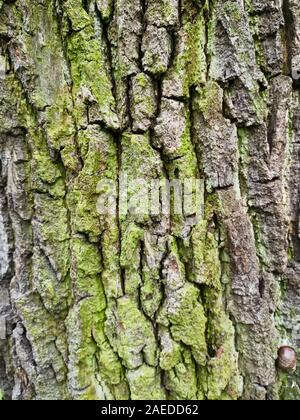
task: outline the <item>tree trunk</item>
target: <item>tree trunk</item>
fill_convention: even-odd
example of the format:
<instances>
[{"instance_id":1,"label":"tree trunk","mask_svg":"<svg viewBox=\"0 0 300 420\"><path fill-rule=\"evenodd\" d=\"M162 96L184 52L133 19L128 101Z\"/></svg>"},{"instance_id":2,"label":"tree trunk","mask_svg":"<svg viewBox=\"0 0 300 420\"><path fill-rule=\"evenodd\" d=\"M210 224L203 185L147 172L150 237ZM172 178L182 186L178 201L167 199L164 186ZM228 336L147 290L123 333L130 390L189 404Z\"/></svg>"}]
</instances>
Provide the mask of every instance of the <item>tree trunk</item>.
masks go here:
<instances>
[{"instance_id":1,"label":"tree trunk","mask_svg":"<svg viewBox=\"0 0 300 420\"><path fill-rule=\"evenodd\" d=\"M0 0L0 397L8 399L200 399L300 399L300 368L294 372L294 361L276 362L278 349L287 345L300 352L300 235L299 231L300 157L300 12L298 0ZM148 185L154 185L158 205L151 211L147 211ZM196 196L196 212L188 209L185 202L176 209L176 199ZM170 211L164 207L163 195L170 199ZM185 183L191 186L188 194L181 194ZM101 207L106 201L110 203L107 213ZM171 182L170 194L163 190Z\"/></svg>"}]
</instances>

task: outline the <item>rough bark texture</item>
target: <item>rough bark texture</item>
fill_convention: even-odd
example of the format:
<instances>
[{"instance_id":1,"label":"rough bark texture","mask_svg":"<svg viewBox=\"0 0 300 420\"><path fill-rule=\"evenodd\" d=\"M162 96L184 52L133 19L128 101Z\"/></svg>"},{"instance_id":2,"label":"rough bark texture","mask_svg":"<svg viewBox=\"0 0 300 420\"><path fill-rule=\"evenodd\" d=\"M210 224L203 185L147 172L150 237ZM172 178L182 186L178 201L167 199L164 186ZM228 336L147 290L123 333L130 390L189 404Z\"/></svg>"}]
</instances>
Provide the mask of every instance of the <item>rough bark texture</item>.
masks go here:
<instances>
[{"instance_id":1,"label":"rough bark texture","mask_svg":"<svg viewBox=\"0 0 300 420\"><path fill-rule=\"evenodd\" d=\"M300 368L292 376L276 370L277 348L287 343L300 352L300 186L300 100L299 93L300 57L300 9L298 0L0 0L0 392L6 399L300 399ZM96 208L99 180L109 178L120 197L120 172L134 178L180 180L193 177L205 179L203 218L192 215L120 215L117 207L114 215L100 216Z\"/></svg>"}]
</instances>

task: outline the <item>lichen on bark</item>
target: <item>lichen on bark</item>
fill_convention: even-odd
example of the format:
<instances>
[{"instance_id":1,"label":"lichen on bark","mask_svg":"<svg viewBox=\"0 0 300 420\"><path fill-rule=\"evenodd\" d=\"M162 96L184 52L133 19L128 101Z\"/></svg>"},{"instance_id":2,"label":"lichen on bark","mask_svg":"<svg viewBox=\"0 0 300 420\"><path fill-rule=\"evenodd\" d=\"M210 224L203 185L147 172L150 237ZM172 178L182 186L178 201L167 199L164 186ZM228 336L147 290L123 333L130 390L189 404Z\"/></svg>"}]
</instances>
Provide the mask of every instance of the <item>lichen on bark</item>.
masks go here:
<instances>
[{"instance_id":1,"label":"lichen on bark","mask_svg":"<svg viewBox=\"0 0 300 420\"><path fill-rule=\"evenodd\" d=\"M278 347L288 344L300 352L299 142L300 15L297 0L233 0L39 0L0 1L0 399L175 400L300 399L299 366L293 374L279 371L276 362ZM196 214L184 207L176 213L173 186L191 179L202 180L198 204L202 211ZM138 189L154 183L158 189L158 212L135 211L139 204L147 210L148 199L135 200ZM108 214L98 213L99 201L110 185L116 199ZM170 183L170 212L162 212L164 188ZM126 196L131 205L126 213L122 211L124 173L128 181Z\"/></svg>"}]
</instances>

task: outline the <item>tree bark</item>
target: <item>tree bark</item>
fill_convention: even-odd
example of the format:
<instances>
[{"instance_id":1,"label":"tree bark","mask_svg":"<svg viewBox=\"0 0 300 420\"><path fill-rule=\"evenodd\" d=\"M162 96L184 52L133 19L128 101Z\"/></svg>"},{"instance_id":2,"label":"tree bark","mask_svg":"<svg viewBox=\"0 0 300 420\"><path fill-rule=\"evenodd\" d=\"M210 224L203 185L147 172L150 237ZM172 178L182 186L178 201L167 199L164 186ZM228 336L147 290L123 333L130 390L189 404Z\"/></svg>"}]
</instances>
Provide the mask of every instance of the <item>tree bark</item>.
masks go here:
<instances>
[{"instance_id":1,"label":"tree bark","mask_svg":"<svg viewBox=\"0 0 300 420\"><path fill-rule=\"evenodd\" d=\"M285 344L300 352L300 236L299 232L300 138L300 8L296 0L0 0L0 390L0 397L17 400L36 399L185 399L253 399L300 399L300 371L282 372L276 363L278 349ZM142 183L203 179L200 216L188 211L152 214L132 211L121 212L124 172L129 180L140 179ZM96 209L103 192L98 184L108 179L116 194L114 213L103 214ZM128 189L129 199L136 192Z\"/></svg>"}]
</instances>

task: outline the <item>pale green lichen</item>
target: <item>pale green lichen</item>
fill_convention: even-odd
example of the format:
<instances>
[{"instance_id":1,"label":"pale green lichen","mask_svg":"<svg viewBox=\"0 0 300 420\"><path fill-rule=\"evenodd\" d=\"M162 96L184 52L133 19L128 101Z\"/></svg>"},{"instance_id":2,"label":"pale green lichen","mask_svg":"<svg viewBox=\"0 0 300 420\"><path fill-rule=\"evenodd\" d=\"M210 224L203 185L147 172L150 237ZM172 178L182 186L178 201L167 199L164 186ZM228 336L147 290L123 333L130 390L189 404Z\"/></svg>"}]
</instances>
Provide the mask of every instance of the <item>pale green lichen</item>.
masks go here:
<instances>
[{"instance_id":1,"label":"pale green lichen","mask_svg":"<svg viewBox=\"0 0 300 420\"><path fill-rule=\"evenodd\" d=\"M112 92L112 85L107 73L106 65L100 41L95 36L95 31L93 27L93 21L83 8L80 1L76 0L68 0L64 5L66 12L71 20L72 26L75 31L69 39L68 44L68 56L70 61L73 84L73 96L77 105L76 110L77 123L79 126L84 125L83 115L85 114L85 108L88 103L97 103L99 108L99 120L103 121L109 128L116 129L120 128L117 115L115 111L115 101ZM82 97L84 91L86 98Z\"/></svg>"},{"instance_id":2,"label":"pale green lichen","mask_svg":"<svg viewBox=\"0 0 300 420\"><path fill-rule=\"evenodd\" d=\"M150 142L150 137L149 133L138 135L140 134L133 134L125 132L122 137L122 171L128 175L129 181L131 180L147 178L152 179L156 179L161 176L162 166L159 153L152 148ZM132 151L135 150L135 159L132 159Z\"/></svg>"},{"instance_id":3,"label":"pale green lichen","mask_svg":"<svg viewBox=\"0 0 300 420\"><path fill-rule=\"evenodd\" d=\"M186 225L186 217L190 216L194 214L198 217L200 216L199 211L201 207L201 191L199 187L201 183L197 159L196 153L191 138L191 127L190 114L188 109L185 109L185 126L180 141L180 145L174 154L174 159L169 160L166 164L166 167L168 171L168 177L171 182L170 197L170 204L172 231L175 236L180 237L184 236L184 233ZM181 199L181 208L179 208L178 199ZM179 192L176 186L177 181L179 186L180 190ZM175 185L171 183L175 181ZM189 201L192 205L188 205Z\"/></svg>"},{"instance_id":4,"label":"pale green lichen","mask_svg":"<svg viewBox=\"0 0 300 420\"><path fill-rule=\"evenodd\" d=\"M281 372L279 373L278 386L278 399L283 400L287 400L296 401L300 399L299 374L299 372L295 372L297 373L293 375L292 376L286 373Z\"/></svg>"},{"instance_id":5,"label":"pale green lichen","mask_svg":"<svg viewBox=\"0 0 300 420\"><path fill-rule=\"evenodd\" d=\"M249 125L253 122L262 123L266 116L266 101L260 87L258 82L262 83L266 82L263 74L260 70L255 61L255 53L252 36L244 10L238 2L226 1L219 5L213 15L208 46L208 50L211 57L210 75L213 79L221 81L227 81L226 74L231 72L234 82L233 86L225 89L225 95L226 101L234 117L239 121ZM228 57L222 56L223 52L220 48L225 48L226 42L230 43L233 52ZM223 33L224 44L219 45L218 26L221 22ZM245 108L245 112L242 114L235 104L239 101ZM245 93L243 98L237 96L240 88L244 89ZM234 67L229 59L235 62Z\"/></svg>"},{"instance_id":6,"label":"pale green lichen","mask_svg":"<svg viewBox=\"0 0 300 420\"><path fill-rule=\"evenodd\" d=\"M152 319L159 308L161 303L163 294L162 291L159 273L158 269L151 270L145 262L144 263L142 272L142 276L141 297L141 302L143 311L146 315Z\"/></svg>"},{"instance_id":7,"label":"pale green lichen","mask_svg":"<svg viewBox=\"0 0 300 420\"><path fill-rule=\"evenodd\" d=\"M205 82L206 78L206 66L207 58L205 53L206 35L204 12L203 8L203 12L198 14L194 22L186 21L183 27L184 33L184 37L186 40L186 50L184 51L183 58L185 71L184 86L184 94L189 97L189 90L191 86L195 86Z\"/></svg>"},{"instance_id":8,"label":"pale green lichen","mask_svg":"<svg viewBox=\"0 0 300 420\"><path fill-rule=\"evenodd\" d=\"M130 295L135 295L136 294L141 283L140 266L140 244L143 239L144 235L143 229L133 224L129 224L124 231L122 235L122 240L120 261L121 267L125 269L125 275L126 279L125 283L126 289L126 293Z\"/></svg>"},{"instance_id":9,"label":"pale green lichen","mask_svg":"<svg viewBox=\"0 0 300 420\"><path fill-rule=\"evenodd\" d=\"M162 281L161 261L150 268L147 261L164 253L147 242L148 228L153 221L148 215L121 215L120 221L116 212L110 215L98 214L95 203L104 191L96 187L99 180L110 179L117 193L120 170L128 171L129 177L164 180L160 154L151 147L149 133L141 136L123 132L121 144L117 146L113 135L99 127L99 122L114 130L119 128L107 62L101 38L94 31L94 23L79 0L68 0L62 4L65 35L68 15L73 31L67 34L67 52L71 67L73 104L67 69L55 65L64 59L59 37L51 44L48 36L43 47L37 43L37 36L24 34L24 53L40 62L33 65L42 75L30 74L32 69L24 71L34 84L31 97L19 104L28 133L26 139L32 153L28 177L29 202L34 203L34 242L41 247L45 255L33 249L31 282L35 292L16 298L16 306L27 329L37 366L55 373L55 381L30 378L39 397L94 399L238 399L243 391L243 380L239 373L237 352L235 348L235 329L228 315L225 284L230 288L230 273L224 262L229 266L229 256L220 257L220 235L215 220L220 205L215 194L206 195L205 220L196 220L188 237L183 232L188 214L178 218L172 213L171 232L174 238L168 241L168 257L177 271L172 278L171 269L164 272ZM205 118L213 121L216 114L223 113L223 92L216 82L208 82L203 89L198 86L206 81L207 62L214 53L211 43L206 51L207 36L213 39L214 24L207 23L208 1L204 8L194 8L191 1L183 1L183 27L179 29L182 45L164 82L182 81L183 87L174 97L182 99L190 96L190 88L197 86L199 107ZM174 161L163 159L170 180L199 176L199 168L191 137L191 117L187 108L184 114L185 127ZM25 0L28 12L29 31L36 33L45 21L43 34L58 32L53 25L53 1L47 2L45 20L41 19L44 6L40 4L35 9ZM168 7L169 1L155 2L148 5L146 20L158 14L167 26L177 25L178 8ZM242 12L235 2L225 2L223 13L233 21L231 36L239 42ZM240 129L240 167L246 181L249 162L248 136ZM115 75L117 93L122 100L127 95L125 79L127 67L117 60ZM265 96L259 93L257 85L250 82L250 96L254 110L261 116L265 115ZM298 385L285 375L281 380L281 395L283 399L297 399L299 395ZM108 22L112 14L112 0L97 0L102 20ZM153 98L139 98L150 120L157 110ZM249 50L237 53L239 60L249 65ZM258 225L257 246L261 260L267 260L260 246ZM145 88L146 76L138 73L136 81ZM0 117L1 128L7 126L7 118ZM59 77L48 77L54 67ZM21 88L20 83L15 88L16 96L20 96ZM20 21L18 8L11 6ZM131 187L129 198L137 191ZM64 325L67 308L70 313ZM51 79L55 84L46 84ZM40 119L35 118L38 110Z\"/></svg>"},{"instance_id":10,"label":"pale green lichen","mask_svg":"<svg viewBox=\"0 0 300 420\"><path fill-rule=\"evenodd\" d=\"M95 356L97 351L97 346L92 335L94 329L101 328L104 322L104 315L101 311L101 304L97 297L92 297L83 300L77 305L72 308L67 319L66 323L69 340L69 385L71 389L78 390L78 394L75 399L95 399L100 400L105 399L105 394L96 377L97 373L96 360ZM85 391L80 392L81 389Z\"/></svg>"},{"instance_id":11,"label":"pale green lichen","mask_svg":"<svg viewBox=\"0 0 300 420\"><path fill-rule=\"evenodd\" d=\"M66 86L61 89L53 105L45 110L45 118L46 120L45 127L48 142L55 150L60 150L65 168L76 172L78 165L76 153L75 134L76 130L74 120L71 113L72 107L72 102L71 93L69 87Z\"/></svg>"},{"instance_id":12,"label":"pale green lichen","mask_svg":"<svg viewBox=\"0 0 300 420\"><path fill-rule=\"evenodd\" d=\"M59 280L56 275L53 267L51 267L46 257L37 250L35 250L33 256L33 270L32 274L34 286L39 293L47 310L52 314L60 315L61 314L65 314L72 302L72 297L70 276L66 274L64 278Z\"/></svg>"},{"instance_id":13,"label":"pale green lichen","mask_svg":"<svg viewBox=\"0 0 300 420\"><path fill-rule=\"evenodd\" d=\"M99 250L97 245L92 244L80 239L75 238L71 240L72 264L72 269L76 270L77 279L83 282L82 287L79 281L76 282L77 292L79 293L82 291L89 292L93 295L96 295L98 293L100 285L96 281L94 285L89 283L89 278L92 278L99 275L101 271L101 262ZM93 291L93 286L97 288ZM89 284L91 286L89 289Z\"/></svg>"},{"instance_id":14,"label":"pale green lichen","mask_svg":"<svg viewBox=\"0 0 300 420\"><path fill-rule=\"evenodd\" d=\"M65 170L59 162L55 161L50 155L46 137L43 130L39 128L37 130L38 123L35 116L29 106L24 97L20 95L20 100L18 104L18 110L23 119L23 122L28 131L28 141L31 152L30 170L27 178L30 184L30 189L42 193L47 193L52 197L56 199L62 199L66 194L66 190L64 181L65 175Z\"/></svg>"},{"instance_id":15,"label":"pale green lichen","mask_svg":"<svg viewBox=\"0 0 300 420\"><path fill-rule=\"evenodd\" d=\"M179 400L191 400L202 399L197 396L197 389L198 387L196 369L196 365L193 359L189 350L183 348L182 353L181 360L177 363L175 367L165 373L165 384L170 394L170 399Z\"/></svg>"},{"instance_id":16,"label":"pale green lichen","mask_svg":"<svg viewBox=\"0 0 300 420\"><path fill-rule=\"evenodd\" d=\"M215 353L214 357L210 357L207 364L207 376L205 393L209 399L213 400L220 399L237 399L242 395L243 389L243 382L242 378L239 374L238 355L235 345L235 329L225 309L223 300L224 292L221 280L222 269L221 266L221 260L218 247L218 241L212 233L207 232L208 228L206 226L206 233L204 236L204 244L203 266L207 285L204 291L204 306L206 309L206 315L208 319L206 333L210 350ZM213 202L211 199L206 209L206 217L211 218L213 213L220 204Z\"/></svg>"},{"instance_id":17,"label":"pale green lichen","mask_svg":"<svg viewBox=\"0 0 300 420\"><path fill-rule=\"evenodd\" d=\"M118 224L116 218L112 217L107 219L106 228L101 238L102 253L103 263L102 280L106 295L107 299L116 298L123 296L121 277L119 260L120 250L119 237L119 233Z\"/></svg>"},{"instance_id":18,"label":"pale green lichen","mask_svg":"<svg viewBox=\"0 0 300 420\"><path fill-rule=\"evenodd\" d=\"M165 94L171 96L188 98L190 95L190 88L206 82L206 67L207 59L205 53L206 35L206 31L204 15L204 9L198 11L193 4L184 5L182 17L183 21L183 25L178 35L179 37L176 54L171 68L169 69L163 82L163 89Z\"/></svg>"},{"instance_id":19,"label":"pale green lichen","mask_svg":"<svg viewBox=\"0 0 300 420\"><path fill-rule=\"evenodd\" d=\"M166 396L165 391L162 386L160 372L155 369L154 367L148 366L144 364L135 370L128 370L126 375L129 383L131 398L133 400L165 400Z\"/></svg>"},{"instance_id":20,"label":"pale green lichen","mask_svg":"<svg viewBox=\"0 0 300 420\"><path fill-rule=\"evenodd\" d=\"M80 137L80 145L87 150L85 157L84 166L76 180L71 191L68 195L68 203L70 208L74 209L74 214L72 220L72 228L77 232L87 234L92 242L97 241L102 232L105 215L99 215L97 203L100 194L99 183L102 179L105 182L109 181L116 182L116 171L117 165L116 148L111 135L98 127L85 132L84 137ZM88 146L83 144L87 142Z\"/></svg>"},{"instance_id":21,"label":"pale green lichen","mask_svg":"<svg viewBox=\"0 0 300 420\"><path fill-rule=\"evenodd\" d=\"M153 82L150 77L143 73L139 73L132 78L132 92L131 107L131 111L133 122L133 131L147 131L149 128L153 119L154 119L157 108L156 99L156 94Z\"/></svg>"},{"instance_id":22,"label":"pale green lichen","mask_svg":"<svg viewBox=\"0 0 300 420\"><path fill-rule=\"evenodd\" d=\"M30 82L28 93L30 102L40 113L40 122L33 127L42 125L48 146L56 150L60 150L66 167L75 170L77 166L74 139L75 128L72 113L73 106L69 80L68 68L65 62L64 51L61 40L57 19L54 18L52 1L48 1L44 4L35 3L25 0L23 7L26 7L26 31L23 31L19 41L19 46L24 73ZM24 17L18 15L18 11L15 12L22 27Z\"/></svg>"},{"instance_id":23,"label":"pale green lichen","mask_svg":"<svg viewBox=\"0 0 300 420\"><path fill-rule=\"evenodd\" d=\"M146 13L146 19L149 23L153 24L157 24L159 26L171 26L175 25L178 21L178 10L176 2L173 0L152 0L151 3L147 4Z\"/></svg>"},{"instance_id":24,"label":"pale green lichen","mask_svg":"<svg viewBox=\"0 0 300 420\"><path fill-rule=\"evenodd\" d=\"M163 180L163 169L159 153L151 147L149 133L141 134L133 134L125 132L122 136L122 154L121 158L122 164L122 171L121 175L124 176L122 188L122 197L124 197L121 202L126 205L120 215L120 221L128 223L132 221L139 224L144 224L151 221L151 203L149 199L149 188L154 180ZM132 153L135 149L134 160Z\"/></svg>"},{"instance_id":25,"label":"pale green lichen","mask_svg":"<svg viewBox=\"0 0 300 420\"><path fill-rule=\"evenodd\" d=\"M191 273L191 280L199 284L205 284L209 286L213 284L216 278L220 277L220 266L218 258L218 250L216 246L214 235L208 231L209 224L207 220L204 220L194 228L191 238L191 243L193 251L193 259Z\"/></svg>"},{"instance_id":26,"label":"pale green lichen","mask_svg":"<svg viewBox=\"0 0 300 420\"><path fill-rule=\"evenodd\" d=\"M106 332L112 346L128 369L134 369L142 365L144 359L149 366L157 366L157 344L155 338L154 331L151 323L138 308L137 302L128 297L118 299L116 307L112 306L107 313Z\"/></svg>"},{"instance_id":27,"label":"pale green lichen","mask_svg":"<svg viewBox=\"0 0 300 420\"><path fill-rule=\"evenodd\" d=\"M224 270L221 266L221 260L224 264L224 258L221 259L218 242L219 235L212 220L214 214L221 212L219 200L214 193L207 197L205 208L205 218L194 227L190 240L185 246L189 248L184 253L186 260L190 261L189 280L200 284L202 292L201 297L205 315L205 334L202 341L210 349L205 354L205 363L198 367L197 374L199 383L198 390L198 398L202 399L207 398L212 400L221 399L236 399L243 393L243 381L239 375L238 354L235 348L235 331L224 306L223 300L224 292L221 277Z\"/></svg>"},{"instance_id":28,"label":"pale green lichen","mask_svg":"<svg viewBox=\"0 0 300 420\"><path fill-rule=\"evenodd\" d=\"M197 107L203 114L206 120L212 120L214 116L222 113L223 99L223 91L221 87L214 81L208 81L203 87L199 87L196 89L197 93L195 100Z\"/></svg>"},{"instance_id":29,"label":"pale green lichen","mask_svg":"<svg viewBox=\"0 0 300 420\"><path fill-rule=\"evenodd\" d=\"M94 337L97 343L98 347L97 357L99 369L98 374L101 381L106 383L109 387L113 396L115 395L118 400L118 396L122 399L129 399L129 392L127 383L126 379L124 375L124 369L118 357L111 347L103 333L99 334L99 332L94 332Z\"/></svg>"},{"instance_id":30,"label":"pale green lichen","mask_svg":"<svg viewBox=\"0 0 300 420\"><path fill-rule=\"evenodd\" d=\"M164 371L168 371L174 368L181 360L181 355L183 351L183 347L178 343L172 339L171 335L168 329L160 325L160 334L159 332L160 338L161 347L160 358L160 366Z\"/></svg>"},{"instance_id":31,"label":"pale green lichen","mask_svg":"<svg viewBox=\"0 0 300 420\"><path fill-rule=\"evenodd\" d=\"M243 389L243 383L242 378L239 374L238 361L238 354L235 348L235 332L232 324L228 317L222 309L219 309L219 313L215 312L209 325L208 334L210 335L215 347L219 347L216 352L216 357L210 359L207 366L208 371L207 382L207 395L209 400L216 400L225 394L230 398L234 400L238 399L242 395ZM213 303L216 304L215 298Z\"/></svg>"},{"instance_id":32,"label":"pale green lichen","mask_svg":"<svg viewBox=\"0 0 300 420\"><path fill-rule=\"evenodd\" d=\"M36 391L41 399L69 399L69 393L67 387L67 367L63 355L67 350L66 343L64 343L64 334L65 334L63 322L47 312L38 294L33 291L25 295L20 296L16 299L15 303L19 311L22 315L22 321L27 332L26 335L31 344L35 362L45 371L52 372L46 383L41 377L31 377L31 379ZM58 337L61 337L60 343L58 341ZM53 378L53 370L56 374ZM60 346L58 351L57 342Z\"/></svg>"},{"instance_id":33,"label":"pale green lichen","mask_svg":"<svg viewBox=\"0 0 300 420\"><path fill-rule=\"evenodd\" d=\"M112 15L114 6L114 0L96 0L96 4L99 11L104 22L105 22L109 21Z\"/></svg>"},{"instance_id":34,"label":"pale green lichen","mask_svg":"<svg viewBox=\"0 0 300 420\"><path fill-rule=\"evenodd\" d=\"M69 270L70 265L69 258L69 247L68 242L70 238L67 209L65 208L63 199L54 200L49 196L42 194L35 194L34 198L34 202L37 209L34 221L34 226L38 231L39 238L41 245L49 259L53 268L57 273L59 280L61 280L65 278Z\"/></svg>"},{"instance_id":35,"label":"pale green lichen","mask_svg":"<svg viewBox=\"0 0 300 420\"><path fill-rule=\"evenodd\" d=\"M68 0L64 2L64 7L70 20L71 20L73 30L75 31L79 31L84 29L87 27L91 27L92 22L90 17L87 13L83 7L82 2L83 1L77 0Z\"/></svg>"},{"instance_id":36,"label":"pale green lichen","mask_svg":"<svg viewBox=\"0 0 300 420\"><path fill-rule=\"evenodd\" d=\"M109 345L104 332L106 316L105 311L107 306L106 297L101 281L102 265L98 246L78 238L71 241L72 267L72 278L76 279L73 286L77 297L83 299L72 310L68 318L67 323L70 340L70 359L72 375L69 379L71 386L78 388L89 387L84 392L79 394L78 398L89 399L103 399L112 398L119 393L125 397L128 393L121 364L117 356ZM75 328L79 322L80 329Z\"/></svg>"},{"instance_id":37,"label":"pale green lichen","mask_svg":"<svg viewBox=\"0 0 300 420\"><path fill-rule=\"evenodd\" d=\"M194 357L198 364L202 365L206 364L207 347L206 342L205 335L207 319L206 319L203 307L199 301L200 293L198 289L191 284L187 284L172 295L175 302L173 307L171 299L167 304L167 314L172 335L176 341L181 342L190 347ZM194 334L196 330L198 334Z\"/></svg>"}]
</instances>

